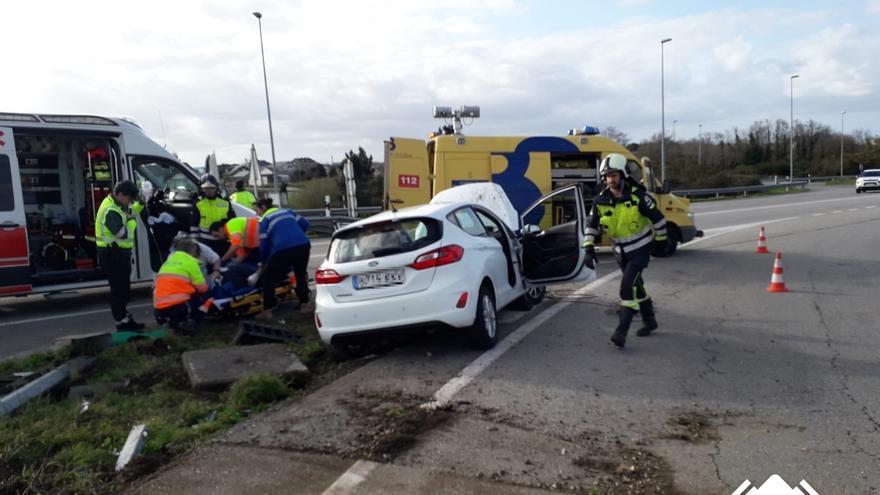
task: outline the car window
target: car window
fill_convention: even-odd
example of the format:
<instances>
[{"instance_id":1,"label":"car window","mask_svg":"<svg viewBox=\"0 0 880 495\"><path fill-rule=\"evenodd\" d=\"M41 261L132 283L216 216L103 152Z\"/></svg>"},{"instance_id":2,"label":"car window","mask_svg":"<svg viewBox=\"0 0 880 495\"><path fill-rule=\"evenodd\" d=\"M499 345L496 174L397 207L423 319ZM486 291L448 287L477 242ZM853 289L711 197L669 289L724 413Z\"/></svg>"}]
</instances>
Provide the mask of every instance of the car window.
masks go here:
<instances>
[{"instance_id":1,"label":"car window","mask_svg":"<svg viewBox=\"0 0 880 495\"><path fill-rule=\"evenodd\" d=\"M342 231L335 236L331 242L328 258L331 262L342 263L393 255L420 249L437 241L442 237L442 228L439 221L429 218L414 218L395 221L380 222Z\"/></svg>"},{"instance_id":2,"label":"car window","mask_svg":"<svg viewBox=\"0 0 880 495\"><path fill-rule=\"evenodd\" d=\"M468 234L474 236L485 236L486 232L482 224L470 207L464 207L466 208L461 208L449 214L448 218L455 224Z\"/></svg>"},{"instance_id":3,"label":"car window","mask_svg":"<svg viewBox=\"0 0 880 495\"><path fill-rule=\"evenodd\" d=\"M628 175L637 183L642 184L643 177L641 165L637 162L629 159L626 166Z\"/></svg>"},{"instance_id":4,"label":"car window","mask_svg":"<svg viewBox=\"0 0 880 495\"><path fill-rule=\"evenodd\" d=\"M475 210L475 212L485 229L489 236L499 239L504 238L503 228L496 220L492 218L484 212L479 210Z\"/></svg>"}]
</instances>

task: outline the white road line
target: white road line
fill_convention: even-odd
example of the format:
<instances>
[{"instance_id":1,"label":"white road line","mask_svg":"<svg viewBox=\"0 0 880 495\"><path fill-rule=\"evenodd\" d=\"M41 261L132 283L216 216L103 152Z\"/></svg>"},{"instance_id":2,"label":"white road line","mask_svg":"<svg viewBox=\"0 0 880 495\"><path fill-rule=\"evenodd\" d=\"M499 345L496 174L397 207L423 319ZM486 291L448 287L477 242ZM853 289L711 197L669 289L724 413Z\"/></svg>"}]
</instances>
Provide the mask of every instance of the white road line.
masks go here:
<instances>
[{"instance_id":1,"label":"white road line","mask_svg":"<svg viewBox=\"0 0 880 495\"><path fill-rule=\"evenodd\" d=\"M876 205L872 205L864 207L867 209L871 209L876 207Z\"/></svg>"},{"instance_id":2,"label":"white road line","mask_svg":"<svg viewBox=\"0 0 880 495\"><path fill-rule=\"evenodd\" d=\"M369 475L379 464L374 462L360 460L356 462L329 487L321 495L344 495L354 493L356 487L366 481Z\"/></svg>"},{"instance_id":3,"label":"white road line","mask_svg":"<svg viewBox=\"0 0 880 495\"><path fill-rule=\"evenodd\" d=\"M570 300L555 303L527 322L499 343L492 349L482 354L446 383L435 393L432 401L422 404L422 408L431 409L442 407L450 402L452 398L505 353L539 327L571 304ZM682 249L688 248L700 242L738 230L763 225L781 222L801 218L796 216L779 219L737 225L709 230L707 235L683 245ZM576 291L571 295L576 297L587 293L620 276L620 272L616 271L598 279Z\"/></svg>"},{"instance_id":4,"label":"white road line","mask_svg":"<svg viewBox=\"0 0 880 495\"><path fill-rule=\"evenodd\" d=\"M824 213L816 213L811 216L815 217L827 215Z\"/></svg>"},{"instance_id":5,"label":"white road line","mask_svg":"<svg viewBox=\"0 0 880 495\"><path fill-rule=\"evenodd\" d=\"M94 310L71 313L66 313L58 315L35 318L21 320L9 322L4 322L0 323L0 327L24 324L63 318L69 318L93 314L106 313L110 312L109 308ZM140 308L152 306L152 303L140 304L126 306L130 309L135 308Z\"/></svg>"},{"instance_id":6,"label":"white road line","mask_svg":"<svg viewBox=\"0 0 880 495\"><path fill-rule=\"evenodd\" d=\"M847 209L847 211L858 211L858 209L856 208L850 208L852 209Z\"/></svg>"},{"instance_id":7,"label":"white road line","mask_svg":"<svg viewBox=\"0 0 880 495\"><path fill-rule=\"evenodd\" d=\"M422 408L432 409L445 406L462 389L468 385L487 368L505 353L548 320L555 316L570 305L572 301L560 301L549 307L523 325L499 343L492 349L484 353L466 367L436 392L432 401L422 404ZM616 271L598 279L574 292L571 296L575 297L586 293L620 276L620 272Z\"/></svg>"},{"instance_id":8,"label":"white road line","mask_svg":"<svg viewBox=\"0 0 880 495\"><path fill-rule=\"evenodd\" d=\"M832 214L838 214L843 213L843 210L836 210L832 211Z\"/></svg>"},{"instance_id":9,"label":"white road line","mask_svg":"<svg viewBox=\"0 0 880 495\"><path fill-rule=\"evenodd\" d=\"M831 202L848 201L853 201L855 198L837 198L831 199L790 203L777 205L771 205L750 207L726 210L701 212L702 211L695 211L695 213L698 218L703 216L750 211L766 209L782 208L818 204Z\"/></svg>"}]
</instances>

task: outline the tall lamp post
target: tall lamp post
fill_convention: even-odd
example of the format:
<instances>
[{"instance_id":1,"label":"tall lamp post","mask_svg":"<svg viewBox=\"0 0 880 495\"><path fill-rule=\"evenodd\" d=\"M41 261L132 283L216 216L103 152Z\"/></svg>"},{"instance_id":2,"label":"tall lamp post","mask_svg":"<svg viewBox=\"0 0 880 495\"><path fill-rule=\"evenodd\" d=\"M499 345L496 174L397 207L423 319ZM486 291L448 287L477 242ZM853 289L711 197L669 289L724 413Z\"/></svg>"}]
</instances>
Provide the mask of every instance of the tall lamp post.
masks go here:
<instances>
[{"instance_id":1,"label":"tall lamp post","mask_svg":"<svg viewBox=\"0 0 880 495\"><path fill-rule=\"evenodd\" d=\"M673 126L672 141L675 142L676 138L676 128L678 121L676 120L673 121Z\"/></svg>"},{"instance_id":2,"label":"tall lamp post","mask_svg":"<svg viewBox=\"0 0 880 495\"><path fill-rule=\"evenodd\" d=\"M665 92L664 69L664 44L673 40L670 38L661 39L660 45L661 43L661 184L665 183L665 106Z\"/></svg>"},{"instance_id":3,"label":"tall lamp post","mask_svg":"<svg viewBox=\"0 0 880 495\"><path fill-rule=\"evenodd\" d=\"M840 149L840 176L843 177L843 163L844 155L843 157L844 149L844 117L847 111L841 111L841 126Z\"/></svg>"},{"instance_id":4,"label":"tall lamp post","mask_svg":"<svg viewBox=\"0 0 880 495\"><path fill-rule=\"evenodd\" d=\"M269 99L268 87L266 69L263 41L261 22L262 14L259 12L253 12L253 14L258 20L260 39L262 65L264 78L264 86L266 99L268 120L270 136L270 146L272 158L273 191L277 196L278 192L278 188L277 184L278 180L278 176L276 170L276 160L274 144L274 140ZM259 170L258 164L255 164L256 169ZM279 197L279 203L281 203L280 196Z\"/></svg>"},{"instance_id":5,"label":"tall lamp post","mask_svg":"<svg viewBox=\"0 0 880 495\"><path fill-rule=\"evenodd\" d=\"M790 109L791 107L790 114L790 168L789 183L793 182L793 171L794 135L793 112L793 80L800 76L796 74L790 76L790 94L791 100Z\"/></svg>"},{"instance_id":6,"label":"tall lamp post","mask_svg":"<svg viewBox=\"0 0 880 495\"><path fill-rule=\"evenodd\" d=\"M699 127L698 136L698 167L701 166L701 159L702 137L702 125L701 123L697 126Z\"/></svg>"}]
</instances>

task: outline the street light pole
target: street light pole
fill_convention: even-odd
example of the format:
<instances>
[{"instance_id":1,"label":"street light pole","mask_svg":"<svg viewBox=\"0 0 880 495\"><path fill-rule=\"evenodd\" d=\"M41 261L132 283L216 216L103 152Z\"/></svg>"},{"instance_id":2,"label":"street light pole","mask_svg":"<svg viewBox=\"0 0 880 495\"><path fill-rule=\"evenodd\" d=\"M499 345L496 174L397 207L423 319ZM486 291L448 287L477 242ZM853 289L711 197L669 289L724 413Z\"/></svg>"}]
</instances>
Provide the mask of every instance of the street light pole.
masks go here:
<instances>
[{"instance_id":1,"label":"street light pole","mask_svg":"<svg viewBox=\"0 0 880 495\"><path fill-rule=\"evenodd\" d=\"M844 117L847 111L841 111L841 126L840 149L840 176L843 177L843 163L844 155L843 157L844 149Z\"/></svg>"},{"instance_id":2,"label":"street light pole","mask_svg":"<svg viewBox=\"0 0 880 495\"><path fill-rule=\"evenodd\" d=\"M790 95L791 99L790 110L790 167L789 183L793 182L793 171L794 135L793 112L793 80L800 76L796 74L790 76Z\"/></svg>"},{"instance_id":3,"label":"street light pole","mask_svg":"<svg viewBox=\"0 0 880 495\"><path fill-rule=\"evenodd\" d=\"M678 122L679 121L675 120L673 122L673 128L672 139L671 137L672 142L675 142L676 138L676 127Z\"/></svg>"},{"instance_id":4,"label":"street light pole","mask_svg":"<svg viewBox=\"0 0 880 495\"><path fill-rule=\"evenodd\" d=\"M698 127L699 127L698 138L698 166L701 166L701 158L702 136L702 124L700 123Z\"/></svg>"},{"instance_id":5,"label":"street light pole","mask_svg":"<svg viewBox=\"0 0 880 495\"><path fill-rule=\"evenodd\" d=\"M672 38L666 38L661 40L660 45L661 43L661 184L665 183L665 106L665 92L664 69L664 47L665 43L670 42Z\"/></svg>"},{"instance_id":6,"label":"street light pole","mask_svg":"<svg viewBox=\"0 0 880 495\"><path fill-rule=\"evenodd\" d=\"M271 117L266 68L263 41L261 22L262 14L259 12L253 12L253 14L258 20L260 39L262 65L264 78L264 85L267 108L267 112L270 136L270 146L272 158L273 192L278 196L278 177L276 169L276 158L274 144L274 138ZM258 171L259 169L258 164L255 164ZM281 203L280 195L279 197L279 203Z\"/></svg>"}]
</instances>

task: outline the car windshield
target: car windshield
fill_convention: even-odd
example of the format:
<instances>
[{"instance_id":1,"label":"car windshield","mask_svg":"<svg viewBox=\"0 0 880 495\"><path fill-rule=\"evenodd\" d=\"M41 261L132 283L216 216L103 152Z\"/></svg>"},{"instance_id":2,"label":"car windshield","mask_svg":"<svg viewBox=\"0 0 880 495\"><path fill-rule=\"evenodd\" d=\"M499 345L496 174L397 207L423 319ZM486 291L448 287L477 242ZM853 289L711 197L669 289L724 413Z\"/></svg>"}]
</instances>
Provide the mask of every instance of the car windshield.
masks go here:
<instances>
[{"instance_id":1,"label":"car windshield","mask_svg":"<svg viewBox=\"0 0 880 495\"><path fill-rule=\"evenodd\" d=\"M414 218L408 219L367 224L360 227L343 231L334 237L331 243L328 260L335 263L342 263L382 257L416 250L438 241L442 235L442 228L439 221L429 218Z\"/></svg>"},{"instance_id":2,"label":"car windshield","mask_svg":"<svg viewBox=\"0 0 880 495\"><path fill-rule=\"evenodd\" d=\"M864 177L880 177L880 170L867 170L869 171L865 171L862 175Z\"/></svg>"}]
</instances>

